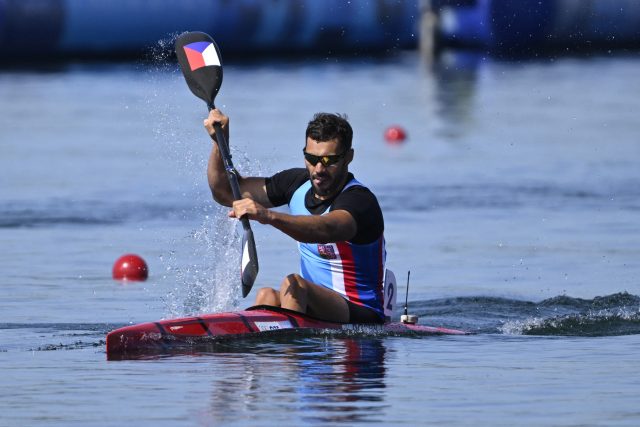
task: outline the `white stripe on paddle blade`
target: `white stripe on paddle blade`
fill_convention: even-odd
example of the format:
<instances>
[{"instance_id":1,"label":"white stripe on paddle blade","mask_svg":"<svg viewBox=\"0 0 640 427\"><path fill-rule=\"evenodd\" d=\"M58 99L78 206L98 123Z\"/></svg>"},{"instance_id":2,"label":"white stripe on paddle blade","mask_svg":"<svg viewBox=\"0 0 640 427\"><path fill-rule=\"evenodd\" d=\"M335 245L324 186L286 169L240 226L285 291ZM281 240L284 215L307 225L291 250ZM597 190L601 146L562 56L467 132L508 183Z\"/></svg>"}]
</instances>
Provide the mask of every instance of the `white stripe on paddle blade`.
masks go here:
<instances>
[{"instance_id":1,"label":"white stripe on paddle blade","mask_svg":"<svg viewBox=\"0 0 640 427\"><path fill-rule=\"evenodd\" d=\"M245 241L243 247L243 251L241 263L241 269L244 275L244 272L246 268L250 261L249 248L248 241Z\"/></svg>"}]
</instances>

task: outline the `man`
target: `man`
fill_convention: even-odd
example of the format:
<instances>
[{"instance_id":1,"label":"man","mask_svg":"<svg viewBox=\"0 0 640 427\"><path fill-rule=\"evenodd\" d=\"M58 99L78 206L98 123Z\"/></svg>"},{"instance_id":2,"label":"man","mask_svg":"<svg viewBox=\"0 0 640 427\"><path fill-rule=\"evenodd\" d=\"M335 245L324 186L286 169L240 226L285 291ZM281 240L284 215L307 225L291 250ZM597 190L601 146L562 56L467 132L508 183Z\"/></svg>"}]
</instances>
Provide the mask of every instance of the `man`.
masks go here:
<instances>
[{"instance_id":1,"label":"man","mask_svg":"<svg viewBox=\"0 0 640 427\"><path fill-rule=\"evenodd\" d=\"M383 216L376 197L350 174L347 168L353 159L352 128L344 116L318 112L308 124L303 152L306 169L299 168L282 171L269 178L257 177L238 177L242 200L234 200L217 145L213 144L208 166L208 178L214 199L220 204L232 207L229 216L235 218L246 216L250 219L273 226L298 241L301 258L301 274L290 274L283 281L279 290L264 287L257 292L256 305L278 306L330 321L349 323L378 323L384 320L382 288L384 267L386 257ZM229 142L229 118L216 109L211 111L204 125L212 139L216 140L213 124L220 123ZM289 204L291 214L286 214L268 208Z\"/></svg>"}]
</instances>

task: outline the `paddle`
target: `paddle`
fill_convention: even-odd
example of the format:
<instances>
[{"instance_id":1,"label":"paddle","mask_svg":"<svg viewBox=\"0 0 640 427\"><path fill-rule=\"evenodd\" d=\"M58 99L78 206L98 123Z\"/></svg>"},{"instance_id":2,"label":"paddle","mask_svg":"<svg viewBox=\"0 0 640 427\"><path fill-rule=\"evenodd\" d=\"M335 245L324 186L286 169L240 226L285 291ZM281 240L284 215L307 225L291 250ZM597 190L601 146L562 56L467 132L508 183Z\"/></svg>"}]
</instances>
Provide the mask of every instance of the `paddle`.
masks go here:
<instances>
[{"instance_id":1,"label":"paddle","mask_svg":"<svg viewBox=\"0 0 640 427\"><path fill-rule=\"evenodd\" d=\"M205 101L210 111L214 108L214 100L221 86L223 74L219 48L209 35L199 32L189 32L177 37L175 44L175 51L184 77L189 88L196 96ZM251 290L259 269L254 237L247 217L240 218L244 231L242 245L241 272L242 291L243 297L247 296ZM241 195L238 180L238 173L232 162L229 147L220 124L215 122L214 127L220 152L235 200L241 199Z\"/></svg>"}]
</instances>

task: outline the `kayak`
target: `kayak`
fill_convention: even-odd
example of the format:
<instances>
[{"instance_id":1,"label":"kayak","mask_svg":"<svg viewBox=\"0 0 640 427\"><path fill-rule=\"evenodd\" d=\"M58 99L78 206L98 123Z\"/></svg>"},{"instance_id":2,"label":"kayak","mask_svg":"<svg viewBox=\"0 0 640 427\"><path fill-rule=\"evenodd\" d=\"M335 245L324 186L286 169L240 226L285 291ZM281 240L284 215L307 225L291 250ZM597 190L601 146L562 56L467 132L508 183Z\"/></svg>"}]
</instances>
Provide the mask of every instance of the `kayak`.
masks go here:
<instances>
[{"instance_id":1,"label":"kayak","mask_svg":"<svg viewBox=\"0 0 640 427\"><path fill-rule=\"evenodd\" d=\"M220 340L269 336L285 333L324 331L351 332L360 332L365 334L404 335L467 335L465 331L453 329L398 322L389 322L382 324L350 324L330 322L297 312L277 307L267 306L254 306L242 311L212 314L151 322L119 328L108 333L106 340L107 359L114 360L134 356L170 353L174 350L187 348L205 343L213 343Z\"/></svg>"}]
</instances>

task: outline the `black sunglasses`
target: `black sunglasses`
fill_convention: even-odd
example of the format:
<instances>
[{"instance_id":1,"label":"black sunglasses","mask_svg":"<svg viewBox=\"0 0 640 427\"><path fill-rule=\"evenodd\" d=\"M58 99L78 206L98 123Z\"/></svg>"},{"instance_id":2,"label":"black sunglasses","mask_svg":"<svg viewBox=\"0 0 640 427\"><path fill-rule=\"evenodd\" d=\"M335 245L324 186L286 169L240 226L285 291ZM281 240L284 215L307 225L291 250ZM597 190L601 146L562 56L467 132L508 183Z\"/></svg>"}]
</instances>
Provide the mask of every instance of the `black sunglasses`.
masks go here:
<instances>
[{"instance_id":1,"label":"black sunglasses","mask_svg":"<svg viewBox=\"0 0 640 427\"><path fill-rule=\"evenodd\" d=\"M334 155L318 156L308 153L303 148L303 153L305 158L310 164L315 166L319 161L323 166L327 167L335 164L341 160L347 154L348 150L344 151L343 153Z\"/></svg>"}]
</instances>

